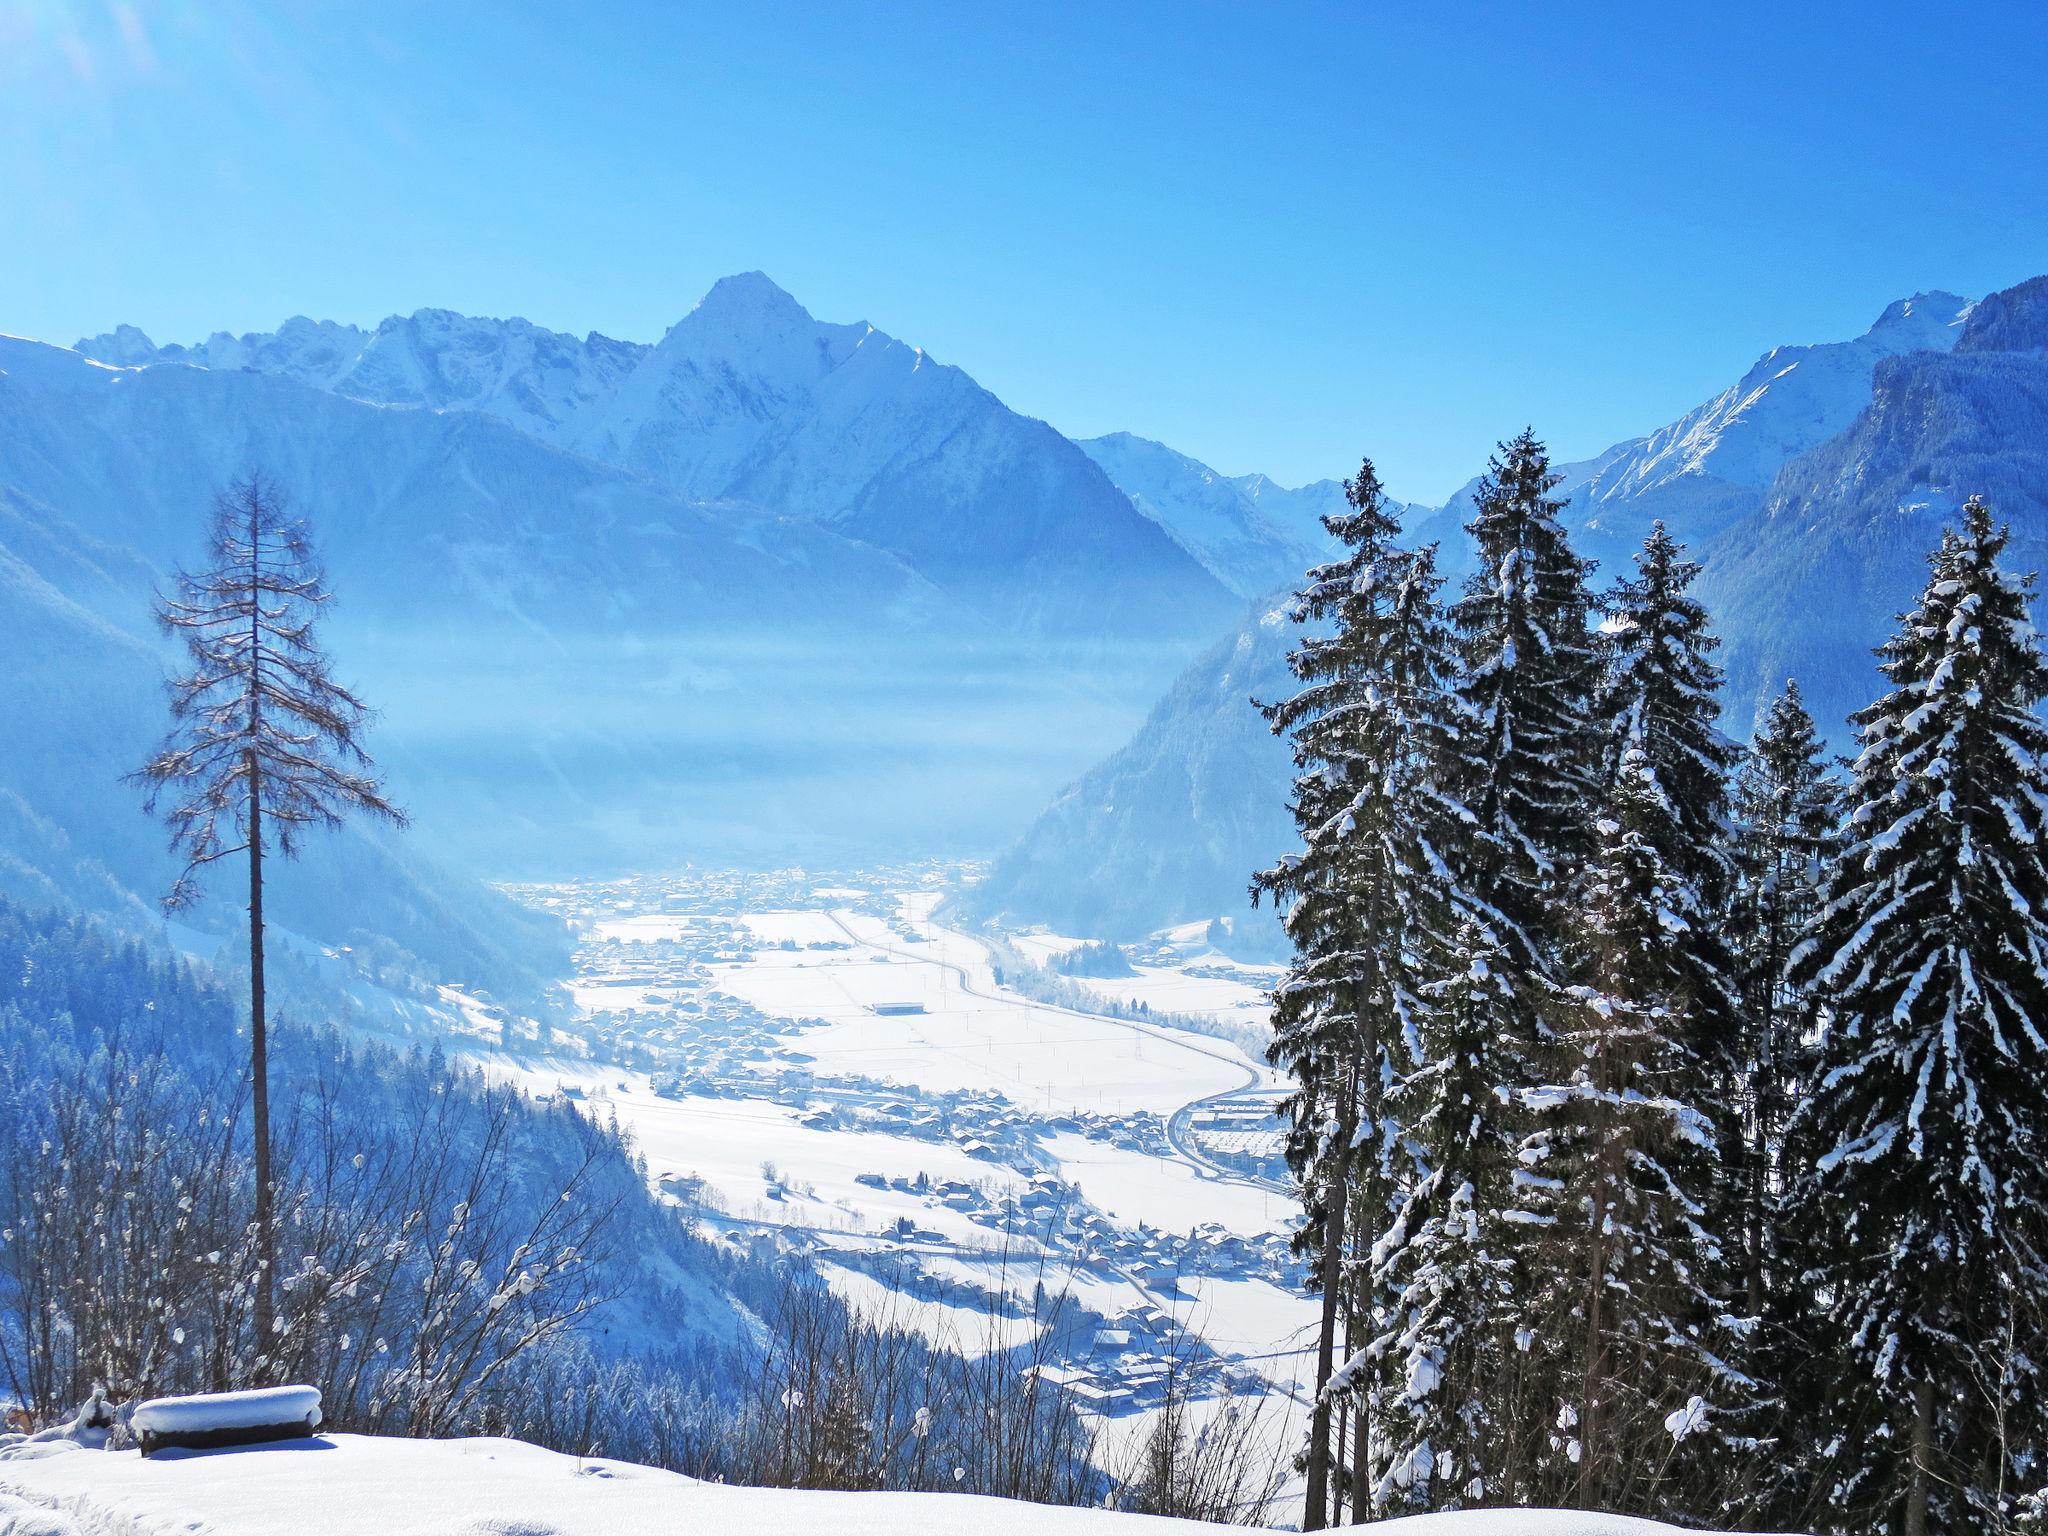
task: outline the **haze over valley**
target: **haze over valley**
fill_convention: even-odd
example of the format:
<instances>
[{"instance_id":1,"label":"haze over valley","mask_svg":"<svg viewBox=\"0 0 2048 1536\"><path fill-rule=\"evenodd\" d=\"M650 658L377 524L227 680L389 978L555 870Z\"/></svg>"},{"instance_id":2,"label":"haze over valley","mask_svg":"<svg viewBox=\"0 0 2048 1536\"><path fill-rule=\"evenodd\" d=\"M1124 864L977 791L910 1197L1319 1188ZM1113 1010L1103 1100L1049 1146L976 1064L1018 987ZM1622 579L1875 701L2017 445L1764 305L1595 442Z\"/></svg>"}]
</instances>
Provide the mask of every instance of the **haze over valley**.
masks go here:
<instances>
[{"instance_id":1,"label":"haze over valley","mask_svg":"<svg viewBox=\"0 0 2048 1536\"><path fill-rule=\"evenodd\" d=\"M678 1531L1096 1536L1383 1524L1389 1536L2048 1536L2048 664L2038 576L2048 564L2048 27L2031 7L1670 9L1277 7L560 7L0 0L0 468L0 1536L647 1536Z\"/></svg>"}]
</instances>

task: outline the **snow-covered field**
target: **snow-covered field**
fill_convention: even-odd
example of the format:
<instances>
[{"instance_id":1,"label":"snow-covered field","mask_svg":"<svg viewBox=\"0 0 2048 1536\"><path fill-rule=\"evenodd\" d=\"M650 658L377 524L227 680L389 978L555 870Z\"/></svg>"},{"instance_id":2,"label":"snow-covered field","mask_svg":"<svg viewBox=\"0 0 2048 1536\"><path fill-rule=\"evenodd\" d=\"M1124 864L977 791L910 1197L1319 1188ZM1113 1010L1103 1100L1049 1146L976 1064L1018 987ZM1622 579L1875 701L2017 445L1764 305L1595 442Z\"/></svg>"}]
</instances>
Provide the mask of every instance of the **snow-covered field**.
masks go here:
<instances>
[{"instance_id":1,"label":"snow-covered field","mask_svg":"<svg viewBox=\"0 0 2048 1536\"><path fill-rule=\"evenodd\" d=\"M857 946L850 951L764 950L719 985L774 1016L824 1019L828 1027L805 1033L802 1044L821 1072L855 1071L940 1088L993 1088L1023 1104L1050 1112L1151 1110L1162 1115L1198 1098L1265 1080L1268 1070L1233 1045L1168 1029L1093 1016L1030 1001L997 986L987 950L980 943L920 919L907 924L923 941L913 945L876 917L850 913L774 914L775 927L796 927L793 918L814 917L797 942L836 939ZM878 1015L878 1005L917 1004L922 1013ZM749 928L769 920L748 915Z\"/></svg>"},{"instance_id":2,"label":"snow-covered field","mask_svg":"<svg viewBox=\"0 0 2048 1536\"><path fill-rule=\"evenodd\" d=\"M506 1439L423 1441L332 1435L247 1449L141 1457L136 1453L51 1445L33 1459L11 1459L0 1450L0 1536L146 1536L175 1531L217 1536L659 1536L707 1530L730 1536L848 1532L868 1536L942 1536L969 1529L981 1536L1190 1536L1215 1527L1103 1511L1049 1507L954 1494L809 1492L714 1485L619 1461L572 1458ZM1387 1536L1671 1536L1675 1528L1645 1521L1565 1512L1477 1512L1394 1521L1373 1528Z\"/></svg>"},{"instance_id":3,"label":"snow-covered field","mask_svg":"<svg viewBox=\"0 0 2048 1536\"><path fill-rule=\"evenodd\" d=\"M1279 1085L1272 1070L1235 1043L1161 1023L1053 1005L1008 987L987 944L931 920L940 893L928 879L867 873L850 882L708 874L632 884L543 888L526 895L583 923L587 941L572 983L590 1049L489 1057L494 1074L628 1128L646 1160L650 1182L716 1231L747 1242L769 1235L807 1250L840 1293L970 1352L1022 1342L1035 1326L978 1302L989 1293L1027 1299L1041 1281L1116 1332L1133 1312L1149 1315L1149 1333L1112 1357L1087 1354L1097 1326L1085 1323L1064 1362L1116 1394L1105 1401L1127 1429L1148 1410L1145 1392L1116 1387L1144 1377L1178 1337L1198 1338L1214 1383L1266 1383L1276 1435L1300 1412L1314 1310L1284 1249L1295 1197L1269 1178L1206 1156L1191 1117L1220 1098L1255 1116ZM1228 1016L1264 1009L1264 994L1241 978L1194 976L1149 954L1143 978L1104 986L1156 997L1155 1010ZM1027 956L1060 954L1075 942L1041 934L1012 941Z\"/></svg>"},{"instance_id":4,"label":"snow-covered field","mask_svg":"<svg viewBox=\"0 0 2048 1536\"><path fill-rule=\"evenodd\" d=\"M865 1172L912 1179L921 1172L936 1180L988 1181L1012 1189L1024 1182L1014 1171L975 1160L954 1145L913 1141L879 1132L804 1126L800 1111L767 1100L660 1096L644 1073L569 1066L499 1069L538 1096L574 1088L587 1111L626 1126L646 1159L652 1184L671 1194L678 1179L703 1178L735 1218L795 1228L876 1232L906 1215L963 1243L989 1237L961 1216L902 1192L859 1185L854 1181ZM772 1188L764 1169L771 1166L780 1176Z\"/></svg>"}]
</instances>

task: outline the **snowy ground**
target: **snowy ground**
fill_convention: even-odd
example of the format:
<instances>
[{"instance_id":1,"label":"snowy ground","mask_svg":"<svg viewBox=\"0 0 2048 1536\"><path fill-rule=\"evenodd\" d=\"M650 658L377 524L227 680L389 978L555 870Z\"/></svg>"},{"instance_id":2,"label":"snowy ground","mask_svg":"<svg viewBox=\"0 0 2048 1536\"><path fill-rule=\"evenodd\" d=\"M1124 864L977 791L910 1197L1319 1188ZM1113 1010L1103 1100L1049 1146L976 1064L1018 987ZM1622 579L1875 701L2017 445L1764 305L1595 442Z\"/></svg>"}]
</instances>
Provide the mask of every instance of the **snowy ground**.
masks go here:
<instances>
[{"instance_id":1,"label":"snowy ground","mask_svg":"<svg viewBox=\"0 0 2048 1536\"><path fill-rule=\"evenodd\" d=\"M1024 1104L1050 1112L1146 1109L1165 1114L1192 1100L1269 1079L1269 1071L1234 1045L1169 1029L1088 1015L1033 1002L999 988L984 946L918 917L906 924L923 939L910 945L882 919L855 913L771 914L777 927L804 916L818 920L798 941L837 939L858 945L852 952L766 951L722 983L725 989L780 1017L822 1017L829 1028L805 1034L802 1046L824 1072L839 1068L942 1088L994 1088ZM918 1003L923 1014L878 1016L876 1004ZM748 916L748 926L772 921Z\"/></svg>"},{"instance_id":2,"label":"snowy ground","mask_svg":"<svg viewBox=\"0 0 2048 1536\"><path fill-rule=\"evenodd\" d=\"M723 1536L784 1536L788 1533L858 1532L865 1536L942 1536L969 1529L981 1536L1192 1536L1215 1527L1093 1510L1063 1509L952 1494L833 1493L710 1485L634 1464L567 1457L506 1439L419 1441L336 1435L232 1451L172 1453L145 1460L135 1453L50 1446L34 1459L13 1459L0 1450L0 1536L145 1536L174 1531L220 1536L649 1536L711 1529ZM1373 1528L1387 1536L1671 1536L1673 1528L1649 1522L1571 1513L1489 1512L1390 1522Z\"/></svg>"},{"instance_id":3,"label":"snowy ground","mask_svg":"<svg viewBox=\"0 0 2048 1536\"><path fill-rule=\"evenodd\" d=\"M1073 984L1108 1002L1144 1006L1155 1013L1203 1017L1219 1022L1264 1028L1270 1018L1270 991L1282 974L1279 967L1253 966L1212 957L1166 959L1174 946L1163 944L1153 951L1164 963L1142 958L1132 966L1134 975L1113 978L1071 977ZM1078 946L1079 942L1050 935L1026 935L1010 939L1013 946L1043 964Z\"/></svg>"}]
</instances>

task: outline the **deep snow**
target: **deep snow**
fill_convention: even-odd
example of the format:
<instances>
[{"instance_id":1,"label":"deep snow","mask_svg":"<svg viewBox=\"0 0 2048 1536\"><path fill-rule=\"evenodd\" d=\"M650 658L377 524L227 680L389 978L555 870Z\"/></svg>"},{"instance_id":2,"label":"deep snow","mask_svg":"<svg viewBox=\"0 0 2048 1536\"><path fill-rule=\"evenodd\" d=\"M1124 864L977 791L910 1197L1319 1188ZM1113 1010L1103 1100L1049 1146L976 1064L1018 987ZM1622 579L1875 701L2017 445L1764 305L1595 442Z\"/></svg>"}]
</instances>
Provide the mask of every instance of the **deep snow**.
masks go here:
<instances>
[{"instance_id":1,"label":"deep snow","mask_svg":"<svg viewBox=\"0 0 2048 1536\"><path fill-rule=\"evenodd\" d=\"M566 1456L503 1438L419 1441L336 1434L252 1449L162 1455L145 1461L135 1452L73 1448L21 1461L0 1450L0 1536L139 1536L147 1530L203 1530L210 1536L654 1536L711 1529L723 1536L781 1536L790 1531L854 1530L865 1536L910 1536L972 1529L980 1536L1189 1536L1215 1527L1103 1511L1054 1508L966 1495L814 1492L716 1486L638 1465ZM1541 1511L1468 1513L1392 1521L1372 1528L1385 1536L1668 1536L1674 1527L1619 1517Z\"/></svg>"}]
</instances>

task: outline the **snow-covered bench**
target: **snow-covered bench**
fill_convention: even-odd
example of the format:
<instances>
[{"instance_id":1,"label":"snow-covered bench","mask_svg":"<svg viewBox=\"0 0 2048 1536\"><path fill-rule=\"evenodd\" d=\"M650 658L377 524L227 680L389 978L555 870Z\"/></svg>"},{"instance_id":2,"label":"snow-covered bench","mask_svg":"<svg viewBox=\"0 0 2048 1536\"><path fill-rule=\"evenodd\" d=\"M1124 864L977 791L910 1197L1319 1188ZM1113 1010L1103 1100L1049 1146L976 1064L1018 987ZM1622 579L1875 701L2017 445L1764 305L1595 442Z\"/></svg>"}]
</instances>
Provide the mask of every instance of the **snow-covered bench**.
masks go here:
<instances>
[{"instance_id":1,"label":"snow-covered bench","mask_svg":"<svg viewBox=\"0 0 2048 1536\"><path fill-rule=\"evenodd\" d=\"M144 1457L168 1448L207 1449L300 1438L314 1434L322 1420L319 1389L309 1386L285 1386L252 1390L154 1399L135 1406L129 1424Z\"/></svg>"}]
</instances>

